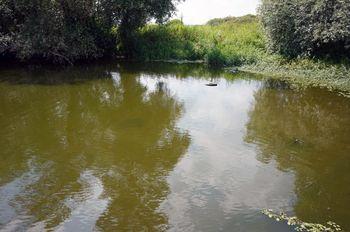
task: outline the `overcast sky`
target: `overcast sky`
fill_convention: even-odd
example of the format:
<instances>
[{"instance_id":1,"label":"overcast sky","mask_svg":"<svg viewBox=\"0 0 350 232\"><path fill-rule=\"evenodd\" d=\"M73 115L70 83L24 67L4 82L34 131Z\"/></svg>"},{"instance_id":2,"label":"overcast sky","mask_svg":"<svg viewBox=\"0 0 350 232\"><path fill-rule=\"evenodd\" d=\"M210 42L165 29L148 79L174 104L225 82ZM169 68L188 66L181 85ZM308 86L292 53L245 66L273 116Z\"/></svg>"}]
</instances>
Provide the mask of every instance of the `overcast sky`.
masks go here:
<instances>
[{"instance_id":1,"label":"overcast sky","mask_svg":"<svg viewBox=\"0 0 350 232\"><path fill-rule=\"evenodd\" d=\"M228 16L240 16L248 14L255 14L257 6L258 6L259 0L184 0L186 1L178 5L178 9L177 18L180 18L183 14L183 19L185 24L205 24L209 20L213 18L220 18Z\"/></svg>"}]
</instances>

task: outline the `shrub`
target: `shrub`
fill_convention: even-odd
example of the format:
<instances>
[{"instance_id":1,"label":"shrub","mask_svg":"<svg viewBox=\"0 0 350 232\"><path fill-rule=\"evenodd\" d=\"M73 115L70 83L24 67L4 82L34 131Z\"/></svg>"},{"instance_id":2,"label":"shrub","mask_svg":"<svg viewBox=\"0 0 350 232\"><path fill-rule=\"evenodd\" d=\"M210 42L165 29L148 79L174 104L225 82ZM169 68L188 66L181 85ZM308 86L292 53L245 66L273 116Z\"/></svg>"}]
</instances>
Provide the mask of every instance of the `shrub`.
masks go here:
<instances>
[{"instance_id":1,"label":"shrub","mask_svg":"<svg viewBox=\"0 0 350 232\"><path fill-rule=\"evenodd\" d=\"M207 22L207 25L213 26L217 26L222 24L225 23L248 23L255 22L257 21L257 17L254 15L249 14L244 16L239 17L235 17L231 16L223 18L216 18L212 19Z\"/></svg>"},{"instance_id":2,"label":"shrub","mask_svg":"<svg viewBox=\"0 0 350 232\"><path fill-rule=\"evenodd\" d=\"M180 0L162 0L158 1L148 0L136 0L132 1L120 0L103 0L99 1L83 0L0 0L0 57L14 56L18 59L24 60L37 59L59 62L72 62L76 60L87 59L91 59L114 53L116 46L116 41L117 37L114 29L118 28L118 37L122 44L125 52L132 53L134 45L135 31L141 26L151 19L155 19L158 21L169 18L175 9L174 3Z\"/></svg>"},{"instance_id":3,"label":"shrub","mask_svg":"<svg viewBox=\"0 0 350 232\"><path fill-rule=\"evenodd\" d=\"M206 60L209 65L216 66L222 66L226 64L227 63L227 59L226 58L222 53L217 47L212 47L214 48L210 49L206 55Z\"/></svg>"},{"instance_id":4,"label":"shrub","mask_svg":"<svg viewBox=\"0 0 350 232\"><path fill-rule=\"evenodd\" d=\"M295 57L300 55L337 58L342 57L350 57L350 2L346 0L263 0L259 10L264 28L267 35L268 44L271 51L280 53L289 57Z\"/></svg>"},{"instance_id":5,"label":"shrub","mask_svg":"<svg viewBox=\"0 0 350 232\"><path fill-rule=\"evenodd\" d=\"M245 63L252 63L259 59L265 55L265 41L257 19L250 15L233 20L225 21L214 26L207 25L185 26L180 20L174 20L162 25L148 25L139 30L137 37L137 48L135 56L142 60L167 60L171 59L184 60L206 60L208 63L218 65L239 65ZM251 20L246 20L248 18Z\"/></svg>"}]
</instances>

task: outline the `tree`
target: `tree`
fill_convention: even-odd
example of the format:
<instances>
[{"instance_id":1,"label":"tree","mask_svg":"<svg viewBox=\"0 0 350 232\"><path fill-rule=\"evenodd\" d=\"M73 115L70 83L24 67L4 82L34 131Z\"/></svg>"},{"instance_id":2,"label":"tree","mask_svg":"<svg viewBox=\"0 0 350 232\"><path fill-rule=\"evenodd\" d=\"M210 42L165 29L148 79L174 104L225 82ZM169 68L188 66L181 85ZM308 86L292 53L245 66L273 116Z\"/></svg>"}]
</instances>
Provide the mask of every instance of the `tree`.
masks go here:
<instances>
[{"instance_id":1,"label":"tree","mask_svg":"<svg viewBox=\"0 0 350 232\"><path fill-rule=\"evenodd\" d=\"M115 51L117 41L125 48L124 51L128 53L132 51L133 37L135 31L151 19L156 19L159 23L169 18L175 10L175 5L179 0L162 0L158 1L148 0L33 0L1 0L0 5L0 56L7 58L11 56L21 60L40 59L57 62L72 62L78 60L92 59L111 54Z\"/></svg>"},{"instance_id":2,"label":"tree","mask_svg":"<svg viewBox=\"0 0 350 232\"><path fill-rule=\"evenodd\" d=\"M290 57L294 57L299 55L314 56L346 57L350 58L350 17L350 0L263 0L261 5L259 11L267 36L269 47L273 52L277 52Z\"/></svg>"}]
</instances>

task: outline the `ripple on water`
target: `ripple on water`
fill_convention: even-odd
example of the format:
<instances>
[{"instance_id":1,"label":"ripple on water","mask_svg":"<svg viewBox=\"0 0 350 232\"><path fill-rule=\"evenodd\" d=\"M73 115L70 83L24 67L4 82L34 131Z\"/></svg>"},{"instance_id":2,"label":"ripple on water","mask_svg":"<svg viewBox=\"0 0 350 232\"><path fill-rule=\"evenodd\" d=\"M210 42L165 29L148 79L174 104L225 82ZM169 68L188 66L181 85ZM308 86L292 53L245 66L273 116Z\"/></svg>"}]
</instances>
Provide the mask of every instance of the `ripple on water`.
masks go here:
<instances>
[{"instance_id":1,"label":"ripple on water","mask_svg":"<svg viewBox=\"0 0 350 232\"><path fill-rule=\"evenodd\" d=\"M79 181L84 186L82 191L74 195L70 198L67 198L65 204L69 207L71 211L70 216L61 223L54 229L57 231L93 231L95 227L96 223L99 218L107 208L110 200L109 198L100 198L104 191L103 183L98 177L94 175L92 171L86 171L81 174Z\"/></svg>"}]
</instances>

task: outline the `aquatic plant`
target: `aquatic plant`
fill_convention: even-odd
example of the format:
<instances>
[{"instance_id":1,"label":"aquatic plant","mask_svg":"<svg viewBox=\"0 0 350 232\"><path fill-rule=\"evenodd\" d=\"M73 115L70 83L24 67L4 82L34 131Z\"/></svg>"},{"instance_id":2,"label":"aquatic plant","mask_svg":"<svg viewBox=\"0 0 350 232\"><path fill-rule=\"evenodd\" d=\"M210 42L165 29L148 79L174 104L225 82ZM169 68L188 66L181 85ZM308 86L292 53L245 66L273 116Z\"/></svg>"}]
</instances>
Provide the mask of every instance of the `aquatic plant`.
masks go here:
<instances>
[{"instance_id":1,"label":"aquatic plant","mask_svg":"<svg viewBox=\"0 0 350 232\"><path fill-rule=\"evenodd\" d=\"M286 80L293 84L296 84L303 87L313 86L322 87L332 90L340 91L347 96L350 92L350 67L347 62L341 63L331 63L324 60L301 58L289 60L277 55L272 55L265 60L261 60L255 63L241 66L239 70L262 74L263 74L271 78Z\"/></svg>"},{"instance_id":2,"label":"aquatic plant","mask_svg":"<svg viewBox=\"0 0 350 232\"><path fill-rule=\"evenodd\" d=\"M319 232L333 232L342 231L342 230L339 225L335 223L330 221L325 225L315 223L311 223L305 222L294 216L295 217L290 217L288 216L284 213L275 213L273 210L269 209L265 209L261 212L270 218L274 219L279 222L280 221L285 221L289 226L293 226L294 227L296 231Z\"/></svg>"}]
</instances>

